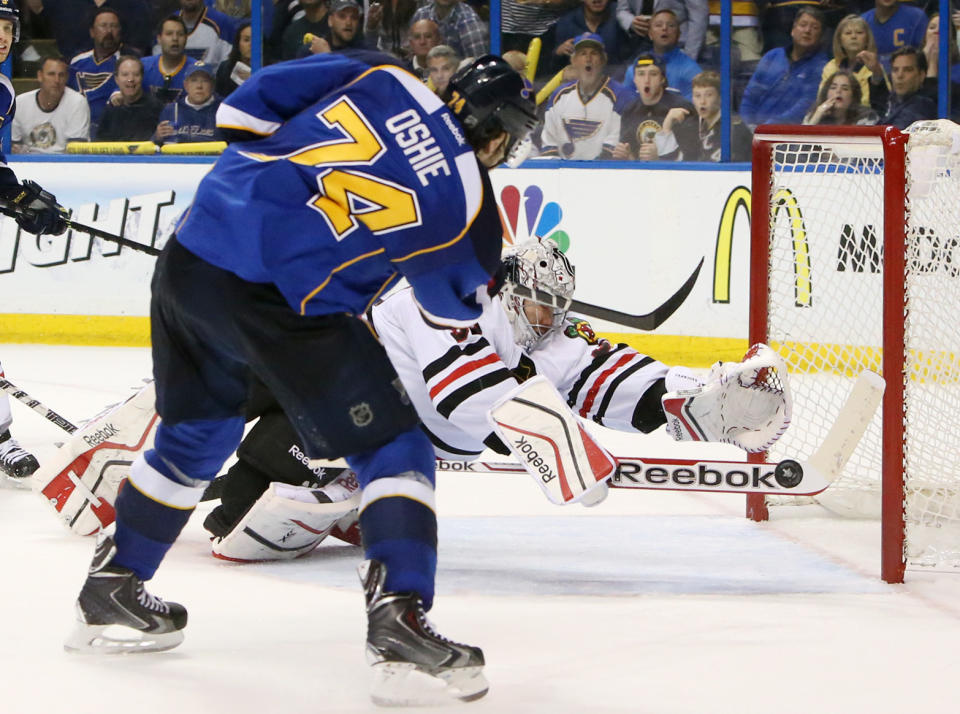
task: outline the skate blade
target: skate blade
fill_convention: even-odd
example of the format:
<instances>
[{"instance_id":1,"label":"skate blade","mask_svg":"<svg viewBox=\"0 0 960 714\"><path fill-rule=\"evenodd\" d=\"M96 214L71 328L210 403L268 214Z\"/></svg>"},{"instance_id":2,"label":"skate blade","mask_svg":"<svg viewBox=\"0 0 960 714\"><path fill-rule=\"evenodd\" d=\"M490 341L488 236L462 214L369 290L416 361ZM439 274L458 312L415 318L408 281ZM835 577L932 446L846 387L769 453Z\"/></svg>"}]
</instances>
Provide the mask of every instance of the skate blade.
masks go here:
<instances>
[{"instance_id":1,"label":"skate blade","mask_svg":"<svg viewBox=\"0 0 960 714\"><path fill-rule=\"evenodd\" d=\"M458 701L470 702L483 697L490 687L483 674L482 666L455 668L433 675L419 669L413 663L384 662L372 665L374 678L371 690L371 699L376 705L388 707L415 706L440 706Z\"/></svg>"},{"instance_id":2,"label":"skate blade","mask_svg":"<svg viewBox=\"0 0 960 714\"><path fill-rule=\"evenodd\" d=\"M0 488L6 488L14 490L32 490L34 480L32 476L18 477L14 477L7 474L0 474Z\"/></svg>"},{"instance_id":3,"label":"skate blade","mask_svg":"<svg viewBox=\"0 0 960 714\"><path fill-rule=\"evenodd\" d=\"M121 625L90 625L83 623L78 623L64 644L64 648L67 652L83 654L125 654L166 651L179 645L185 638L182 630L165 633L145 633L135 629Z\"/></svg>"}]
</instances>

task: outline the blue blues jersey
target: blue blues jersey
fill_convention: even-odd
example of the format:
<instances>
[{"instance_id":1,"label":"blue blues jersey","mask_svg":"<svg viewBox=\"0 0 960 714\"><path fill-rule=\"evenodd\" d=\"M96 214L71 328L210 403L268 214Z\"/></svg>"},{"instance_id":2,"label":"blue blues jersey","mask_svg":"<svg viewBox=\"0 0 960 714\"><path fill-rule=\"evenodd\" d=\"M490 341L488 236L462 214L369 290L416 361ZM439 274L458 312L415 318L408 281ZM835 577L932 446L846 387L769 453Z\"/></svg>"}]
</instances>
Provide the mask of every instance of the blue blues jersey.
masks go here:
<instances>
[{"instance_id":1,"label":"blue blues jersey","mask_svg":"<svg viewBox=\"0 0 960 714\"><path fill-rule=\"evenodd\" d=\"M117 60L120 55L119 51L99 61L96 60L93 49L74 56L70 63L68 86L84 95L90 108L90 120L92 124L98 124L111 94L118 89L114 74Z\"/></svg>"},{"instance_id":2,"label":"blue blues jersey","mask_svg":"<svg viewBox=\"0 0 960 714\"><path fill-rule=\"evenodd\" d=\"M15 91L9 78L0 74L0 129L12 122L15 111ZM16 177L13 171L7 165L5 156L0 152L0 187L17 183Z\"/></svg>"},{"instance_id":3,"label":"blue blues jersey","mask_svg":"<svg viewBox=\"0 0 960 714\"><path fill-rule=\"evenodd\" d=\"M168 72L162 70L160 64L162 60L161 54L142 58L143 72L143 87L152 93L154 97L165 103L176 101L183 92L183 84L187 69L197 63L195 59L185 55L179 65Z\"/></svg>"},{"instance_id":4,"label":"blue blues jersey","mask_svg":"<svg viewBox=\"0 0 960 714\"><path fill-rule=\"evenodd\" d=\"M201 258L248 281L275 284L293 309L302 314L362 313L401 276L408 279L426 318L447 326L471 326L481 314L478 296L498 266L502 232L489 180L466 141L457 118L416 77L395 66L369 66L337 54L323 54L273 65L255 74L225 100L217 113L218 126L229 135L261 137L231 144L199 186L193 204L176 231L180 243Z\"/></svg>"}]
</instances>

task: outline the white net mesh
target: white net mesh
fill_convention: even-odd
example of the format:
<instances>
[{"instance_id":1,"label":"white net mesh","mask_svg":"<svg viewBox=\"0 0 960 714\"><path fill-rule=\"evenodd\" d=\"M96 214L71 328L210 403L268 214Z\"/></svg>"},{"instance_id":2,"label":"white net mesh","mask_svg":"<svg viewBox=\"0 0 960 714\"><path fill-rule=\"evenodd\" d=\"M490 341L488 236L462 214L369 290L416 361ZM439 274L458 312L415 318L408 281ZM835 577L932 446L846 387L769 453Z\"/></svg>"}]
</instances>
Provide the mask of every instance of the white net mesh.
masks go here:
<instances>
[{"instance_id":1,"label":"white net mesh","mask_svg":"<svg viewBox=\"0 0 960 714\"><path fill-rule=\"evenodd\" d=\"M882 373L883 335L883 156L880 141L812 138L774 145L769 266L768 343L779 351L789 366L794 397L793 424L771 452L772 458L811 454L823 438L853 384L853 377L865 368ZM911 127L907 155L907 266L905 411L903 415L908 566L960 568L960 427L960 277L960 127L949 122L924 122ZM880 517L881 417L879 410L840 479L815 500L830 510L850 517Z\"/></svg>"}]
</instances>

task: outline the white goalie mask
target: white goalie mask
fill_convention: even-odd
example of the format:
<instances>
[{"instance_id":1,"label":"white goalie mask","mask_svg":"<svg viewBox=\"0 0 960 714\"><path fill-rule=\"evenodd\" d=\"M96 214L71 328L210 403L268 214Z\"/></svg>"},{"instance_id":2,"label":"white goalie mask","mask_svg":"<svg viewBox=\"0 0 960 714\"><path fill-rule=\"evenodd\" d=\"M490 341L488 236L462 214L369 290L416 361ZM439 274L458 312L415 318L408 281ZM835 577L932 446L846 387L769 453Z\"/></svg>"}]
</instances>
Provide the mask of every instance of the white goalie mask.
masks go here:
<instances>
[{"instance_id":1,"label":"white goalie mask","mask_svg":"<svg viewBox=\"0 0 960 714\"><path fill-rule=\"evenodd\" d=\"M500 294L505 311L513 328L515 342L527 351L533 350L539 342L552 332L560 328L570 306L575 287L575 270L569 260L560 250L556 242L550 239L527 241L512 247L503 255L504 285Z\"/></svg>"}]
</instances>

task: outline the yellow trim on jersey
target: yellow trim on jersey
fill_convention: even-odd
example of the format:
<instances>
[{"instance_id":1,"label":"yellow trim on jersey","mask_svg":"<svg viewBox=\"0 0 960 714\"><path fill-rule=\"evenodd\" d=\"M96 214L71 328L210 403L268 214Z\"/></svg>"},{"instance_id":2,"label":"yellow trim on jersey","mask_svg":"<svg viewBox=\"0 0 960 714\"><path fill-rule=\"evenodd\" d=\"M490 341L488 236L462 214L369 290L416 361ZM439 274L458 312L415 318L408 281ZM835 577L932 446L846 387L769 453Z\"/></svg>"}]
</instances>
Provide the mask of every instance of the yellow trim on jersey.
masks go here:
<instances>
[{"instance_id":1,"label":"yellow trim on jersey","mask_svg":"<svg viewBox=\"0 0 960 714\"><path fill-rule=\"evenodd\" d=\"M177 75L183 69L186 64L187 55L184 55L178 67L173 72L168 72L164 71L163 58L161 54L158 59L157 68L166 79L169 79Z\"/></svg>"},{"instance_id":2,"label":"yellow trim on jersey","mask_svg":"<svg viewBox=\"0 0 960 714\"><path fill-rule=\"evenodd\" d=\"M338 266L331 271L327 278L305 297L301 302L300 315L306 315L305 307L307 303L320 292L324 289L332 278L334 274L362 260L386 251L383 247L378 249L356 257Z\"/></svg>"},{"instance_id":3,"label":"yellow trim on jersey","mask_svg":"<svg viewBox=\"0 0 960 714\"><path fill-rule=\"evenodd\" d=\"M398 277L399 273L394 271L376 292L366 306L363 312L365 315L384 291L394 279ZM375 337L376 335L375 331L371 330Z\"/></svg>"},{"instance_id":4,"label":"yellow trim on jersey","mask_svg":"<svg viewBox=\"0 0 960 714\"><path fill-rule=\"evenodd\" d=\"M185 507L166 502L149 493L138 487L136 483L132 479L128 478L127 480L127 484L133 487L145 497L154 502L176 510L187 511L193 511L197 505Z\"/></svg>"},{"instance_id":5,"label":"yellow trim on jersey","mask_svg":"<svg viewBox=\"0 0 960 714\"><path fill-rule=\"evenodd\" d=\"M244 131L255 134L265 137L271 136L275 132L261 132L248 127L226 124L221 124L217 123L217 128Z\"/></svg>"}]
</instances>

